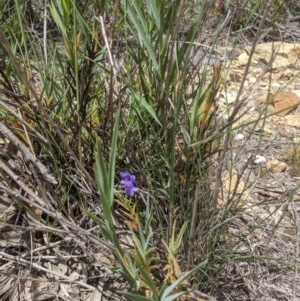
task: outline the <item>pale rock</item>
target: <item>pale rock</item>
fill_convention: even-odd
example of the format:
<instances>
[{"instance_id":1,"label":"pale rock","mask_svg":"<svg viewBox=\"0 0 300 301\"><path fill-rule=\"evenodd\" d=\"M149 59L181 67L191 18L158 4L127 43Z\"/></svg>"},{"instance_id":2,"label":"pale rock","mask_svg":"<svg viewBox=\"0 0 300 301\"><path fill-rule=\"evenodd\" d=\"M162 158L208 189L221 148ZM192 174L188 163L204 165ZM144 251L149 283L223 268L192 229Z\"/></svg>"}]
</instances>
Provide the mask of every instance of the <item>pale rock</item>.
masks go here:
<instances>
[{"instance_id":1,"label":"pale rock","mask_svg":"<svg viewBox=\"0 0 300 301\"><path fill-rule=\"evenodd\" d=\"M261 164L267 163L266 162L266 158L265 157L260 155L256 155L255 159L254 160L254 164L258 164L256 165Z\"/></svg>"},{"instance_id":2,"label":"pale rock","mask_svg":"<svg viewBox=\"0 0 300 301\"><path fill-rule=\"evenodd\" d=\"M296 128L300 127L300 114L295 114L297 115L291 115L285 116L285 118L287 125L293 127L298 127Z\"/></svg>"},{"instance_id":3,"label":"pale rock","mask_svg":"<svg viewBox=\"0 0 300 301\"><path fill-rule=\"evenodd\" d=\"M244 139L245 137L242 133L238 133L234 138L235 141L240 141Z\"/></svg>"},{"instance_id":4,"label":"pale rock","mask_svg":"<svg viewBox=\"0 0 300 301\"><path fill-rule=\"evenodd\" d=\"M232 198L233 197L240 198L244 201L251 202L253 201L250 195L250 191L246 190L246 185L242 178L239 176L236 170L230 170L232 171L225 173L223 181L223 185L218 197L218 205L221 206L226 206L228 200Z\"/></svg>"},{"instance_id":5,"label":"pale rock","mask_svg":"<svg viewBox=\"0 0 300 301\"><path fill-rule=\"evenodd\" d=\"M235 102L237 94L235 93L233 93L229 91L227 93L226 91L224 98L225 96L225 99L226 103L231 104Z\"/></svg>"},{"instance_id":6,"label":"pale rock","mask_svg":"<svg viewBox=\"0 0 300 301\"><path fill-rule=\"evenodd\" d=\"M272 135L274 132L274 125L270 124L265 124L263 128L263 132L268 135Z\"/></svg>"},{"instance_id":7,"label":"pale rock","mask_svg":"<svg viewBox=\"0 0 300 301\"><path fill-rule=\"evenodd\" d=\"M281 68L294 67L299 57L300 51L300 44L296 44L279 42L272 42L266 43L258 44L255 48L252 58L252 64L262 63L267 64L272 63L272 68ZM249 59L249 54L251 51L252 46L246 47L244 52L239 56L238 61L241 66L245 66Z\"/></svg>"},{"instance_id":8,"label":"pale rock","mask_svg":"<svg viewBox=\"0 0 300 301\"><path fill-rule=\"evenodd\" d=\"M243 52L238 58L238 62L240 66L244 66L248 63L249 57L249 55L245 52Z\"/></svg>"},{"instance_id":9,"label":"pale rock","mask_svg":"<svg viewBox=\"0 0 300 301\"><path fill-rule=\"evenodd\" d=\"M257 79L256 77L251 77L253 76L249 77L249 82L252 83L256 83Z\"/></svg>"},{"instance_id":10,"label":"pale rock","mask_svg":"<svg viewBox=\"0 0 300 301\"><path fill-rule=\"evenodd\" d=\"M300 90L293 90L293 91L300 99Z\"/></svg>"},{"instance_id":11,"label":"pale rock","mask_svg":"<svg viewBox=\"0 0 300 301\"><path fill-rule=\"evenodd\" d=\"M276 159L272 159L266 163L267 168L273 172L274 173L279 173L283 172L287 169L288 165L284 162L280 161Z\"/></svg>"}]
</instances>

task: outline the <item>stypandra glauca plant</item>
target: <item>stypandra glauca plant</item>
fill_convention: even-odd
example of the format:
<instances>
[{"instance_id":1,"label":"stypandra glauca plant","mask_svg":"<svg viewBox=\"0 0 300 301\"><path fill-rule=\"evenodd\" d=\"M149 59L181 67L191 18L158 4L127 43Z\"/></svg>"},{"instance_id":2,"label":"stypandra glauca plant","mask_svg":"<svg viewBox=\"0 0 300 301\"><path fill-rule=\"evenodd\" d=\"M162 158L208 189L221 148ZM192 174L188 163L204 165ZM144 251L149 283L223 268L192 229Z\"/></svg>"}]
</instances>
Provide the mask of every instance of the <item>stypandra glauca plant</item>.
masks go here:
<instances>
[{"instance_id":1,"label":"stypandra glauca plant","mask_svg":"<svg viewBox=\"0 0 300 301\"><path fill-rule=\"evenodd\" d=\"M174 300L185 292L181 284L205 263L205 258L181 273L175 255L180 252L180 248L173 249L174 240L179 246L187 225L178 217L178 228L171 219L171 211L175 208L171 199L171 188L164 190L171 164L174 160L174 137L169 141L162 130L170 108L165 102L177 69L175 60L168 66L169 45L176 44L176 29L172 42L169 31L167 40L162 40L163 27L160 31L160 54L156 49L155 36L151 37L151 42L146 50L151 53L151 61L143 79L139 78L137 70L144 67L148 53L134 41L135 30L130 21L127 9L131 11L145 9L129 3L116 1L114 7L104 1L100 2L96 15L91 19L84 15L82 3L78 1L54 1L44 7L44 14L50 16L50 21L45 17L45 31L36 35L30 35L29 26L22 12L22 6L16 0L16 17L21 30L7 39L5 33L1 32L1 44L5 55L1 67L1 84L6 97L0 108L6 114L8 126L14 129L15 135L20 135L26 145L25 154L31 153L42 158L54 174L54 180L45 172L28 174L22 171L22 181L3 165L6 183L12 177L17 189L21 186L33 199L43 198L49 207L39 207L40 216L28 209L26 214L32 213L38 224L42 222L49 226L46 231L50 232L47 243L58 238L52 233L64 229L66 237L75 237L75 247L91 240L95 247L110 246L116 263L112 265L113 270L123 275L135 292L121 292L136 300L141 300L142 296L152 300ZM115 193L116 175L127 170L136 175L142 196L145 189L147 202L143 203L138 197L135 204L130 198L136 183L131 179L122 179L121 187L127 189L129 196ZM165 15L175 23L177 12L184 18L185 10L178 2L175 7L148 1L145 7L151 10L163 21ZM123 34L129 42L132 38L133 45L123 45L120 67L111 48L118 34L120 41ZM118 230L122 221L127 225L132 243L126 247ZM101 234L97 237L86 230L87 217L98 224ZM105 15L113 11L112 30L108 32ZM167 70L169 78L165 94L160 83ZM115 215L116 206L122 210L124 220L118 221ZM154 24L152 12L150 22L145 30L149 31ZM94 154L96 152L96 178L93 174ZM60 185L48 188L48 183L41 183L46 177L52 185ZM16 199L17 192L11 190L10 195ZM17 54L23 59L22 64L18 64ZM168 157L167 151L172 151L173 159ZM169 257L164 255L168 249L172 252ZM183 44L183 48L190 49L190 44ZM135 55L140 56L141 64L136 60ZM165 209L157 202L165 202ZM163 249L157 247L164 240ZM14 203L20 204L21 195ZM180 239L175 238L176 233L180 233ZM32 207L38 206L28 200ZM31 156L31 161L40 163ZM140 147L144 140L146 147ZM26 166L26 172L33 169ZM100 201L101 212L97 209ZM47 26L54 28L48 31ZM8 25L6 31L11 32ZM171 271L177 272L170 276ZM18 141L17 147L22 147ZM15 46L10 45L14 40Z\"/></svg>"},{"instance_id":2,"label":"stypandra glauca plant","mask_svg":"<svg viewBox=\"0 0 300 301\"><path fill-rule=\"evenodd\" d=\"M126 143L130 150L124 154L124 161L129 163L131 167L138 172L147 184L147 188L153 199L154 216L162 241L170 241L175 219L178 224L187 228L183 236L180 251L188 259L187 266L191 267L204 260L212 254L216 245L211 238L218 239L207 229L214 228L213 224L217 222L216 200L212 198L209 182L210 157L223 149L219 145L220 135L217 130L215 98L221 82L221 63L215 63L213 79L208 78L208 66L196 60L193 67L191 54L195 49L194 41L203 27L210 8L209 2L203 2L197 13L193 14L194 7L188 5L188 1L146 1L142 2L124 1L120 6L128 34L131 38L124 39L128 54L124 69L129 76L127 80L131 118L126 134ZM188 17L190 22L184 22Z\"/></svg>"},{"instance_id":3,"label":"stypandra glauca plant","mask_svg":"<svg viewBox=\"0 0 300 301\"><path fill-rule=\"evenodd\" d=\"M112 246L114 257L117 265L112 267L113 270L123 275L138 293L130 292L118 292L122 295L132 300L140 301L153 300L161 301L165 300L170 301L175 300L187 292L179 290L181 284L191 276L196 270L205 265L205 262L203 262L186 273L182 274L176 261L176 257L187 224L184 224L177 238L175 238L176 224L174 224L173 231L169 246L165 246L168 252L168 262L165 262L167 272L165 282L163 285L154 276L155 270L159 269L166 258L160 258L155 255L156 251L153 234L152 225L152 210L148 199L144 213L144 224L141 223L138 214L135 209L136 205L131 201L126 198L133 197L139 188L134 187L135 176L127 172L121 172L122 183L126 197L119 192L117 203L122 206L124 215L128 218L130 222L129 226L131 242L130 246L123 242L121 237L116 230L118 223L115 219L113 210L116 196L116 192L114 188L115 176L115 166L117 150L117 138L119 134L119 126L120 110L117 112L108 162L104 158L100 142L97 143L95 174L100 193L100 197L103 210L104 222L90 212L86 212L98 225L103 236ZM173 278L171 284L169 284L169 278Z\"/></svg>"},{"instance_id":4,"label":"stypandra glauca plant","mask_svg":"<svg viewBox=\"0 0 300 301\"><path fill-rule=\"evenodd\" d=\"M54 247L71 255L75 249L84 259L93 273L85 275L89 283L75 282L89 290L95 289L102 276L97 267L94 254L103 250L112 255L109 265L115 276L121 275L129 285L118 294L132 300L157 300L161 301L188 300L190 290L196 286L200 290L211 291L211 283L225 261L220 244L226 235L229 221L237 212L238 204L233 200L224 212L218 206L218 190L223 184L214 180L214 169L222 170L214 164L217 157L223 165L230 145L223 146L224 136L229 136L238 106L225 121L217 116L217 97L222 85L224 66L213 56L218 37L218 27L214 32L211 45L203 45L199 42L212 12L212 1L164 0L148 0L82 1L76 0L20 1L1 2L0 44L1 48L0 75L0 114L1 118L0 177L0 198L17 210L8 221L10 227L30 233L31 240L25 243L33 248L23 255L20 269L26 266L27 272L10 270L15 280L21 274L36 276L37 262L33 273L30 259L39 258L46 267L49 256L62 261ZM2 258L14 258L25 245L7 248L9 254L1 253ZM61 280L73 282L67 275L56 276L59 284ZM42 13L34 6L34 2L42 2ZM52 273L41 266L40 273ZM42 244L34 249L32 242ZM71 249L64 249L70 243Z\"/></svg>"}]
</instances>

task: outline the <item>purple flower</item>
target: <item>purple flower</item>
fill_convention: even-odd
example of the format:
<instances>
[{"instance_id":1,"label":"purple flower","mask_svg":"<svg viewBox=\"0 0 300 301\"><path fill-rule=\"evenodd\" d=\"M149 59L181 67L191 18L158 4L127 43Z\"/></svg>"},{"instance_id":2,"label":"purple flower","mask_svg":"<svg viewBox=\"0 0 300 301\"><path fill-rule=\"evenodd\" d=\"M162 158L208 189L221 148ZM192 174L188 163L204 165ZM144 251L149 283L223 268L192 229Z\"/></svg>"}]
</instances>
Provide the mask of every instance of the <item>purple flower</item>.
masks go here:
<instances>
[{"instance_id":1,"label":"purple flower","mask_svg":"<svg viewBox=\"0 0 300 301\"><path fill-rule=\"evenodd\" d=\"M128 196L134 196L135 192L139 191L137 190L139 189L135 187L133 182L134 182L136 177L128 172L120 172L120 176L122 180L121 179L120 184L122 184L124 186L125 192Z\"/></svg>"},{"instance_id":2,"label":"purple flower","mask_svg":"<svg viewBox=\"0 0 300 301\"><path fill-rule=\"evenodd\" d=\"M128 172L127 171L125 172L120 172L120 176L122 179L121 184L123 184L122 181L127 181L134 182L136 177Z\"/></svg>"}]
</instances>

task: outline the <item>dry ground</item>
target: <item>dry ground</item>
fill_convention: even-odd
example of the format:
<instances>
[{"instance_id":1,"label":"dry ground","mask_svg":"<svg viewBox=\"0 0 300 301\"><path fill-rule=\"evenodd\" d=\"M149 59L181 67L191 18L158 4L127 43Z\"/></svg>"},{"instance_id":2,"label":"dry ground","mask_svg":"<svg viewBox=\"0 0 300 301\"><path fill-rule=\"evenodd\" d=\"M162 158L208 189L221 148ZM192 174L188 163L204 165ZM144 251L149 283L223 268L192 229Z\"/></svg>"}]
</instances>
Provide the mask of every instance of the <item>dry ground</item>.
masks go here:
<instances>
[{"instance_id":1,"label":"dry ground","mask_svg":"<svg viewBox=\"0 0 300 301\"><path fill-rule=\"evenodd\" d=\"M263 43L258 46L254 54L241 97L244 101L240 119L235 124L236 130L232 131L233 164L229 167L232 172L231 180L225 173L223 185L229 196L234 191L242 196L244 208L244 212L233 221L227 247L231 246L235 250L233 257L241 259L229 265L221 276L217 285L222 292L217 300L300 300L300 276L298 275L300 236L300 196L299 190L300 164L299 142L300 132L300 80L299 76L300 66L300 45L279 43ZM220 116L226 117L226 109L229 103L233 107L248 59L250 48L245 51L241 51L231 63L230 71L226 76L226 89L220 94ZM271 97L267 100L267 93L273 93L275 97ZM220 198L220 203L226 203L227 199ZM288 106L292 106L291 110L286 110Z\"/></svg>"}]
</instances>

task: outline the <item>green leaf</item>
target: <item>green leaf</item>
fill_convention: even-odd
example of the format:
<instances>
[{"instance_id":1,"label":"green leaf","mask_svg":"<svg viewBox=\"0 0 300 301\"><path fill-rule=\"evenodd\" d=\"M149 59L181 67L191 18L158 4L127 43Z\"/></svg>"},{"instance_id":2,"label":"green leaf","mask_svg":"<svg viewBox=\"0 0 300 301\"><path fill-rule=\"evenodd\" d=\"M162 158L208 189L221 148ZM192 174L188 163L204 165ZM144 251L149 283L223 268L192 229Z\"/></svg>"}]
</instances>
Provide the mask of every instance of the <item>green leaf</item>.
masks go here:
<instances>
[{"instance_id":1,"label":"green leaf","mask_svg":"<svg viewBox=\"0 0 300 301\"><path fill-rule=\"evenodd\" d=\"M106 163L102 153L101 146L99 141L97 141L96 148L96 172L95 170L97 184L100 191L101 201L103 209L105 220L109 226L112 225L112 221L111 202L111 194L109 190L110 190L110 181L108 175L108 173L106 167Z\"/></svg>"},{"instance_id":2,"label":"green leaf","mask_svg":"<svg viewBox=\"0 0 300 301\"><path fill-rule=\"evenodd\" d=\"M129 283L132 285L137 286L137 275L138 271L135 260L134 262L129 254L122 250L117 248L114 253L121 267L121 272Z\"/></svg>"},{"instance_id":3,"label":"green leaf","mask_svg":"<svg viewBox=\"0 0 300 301\"><path fill-rule=\"evenodd\" d=\"M62 0L61 3L63 11L63 20L65 28L68 28L70 23L70 0Z\"/></svg>"},{"instance_id":4,"label":"green leaf","mask_svg":"<svg viewBox=\"0 0 300 301\"><path fill-rule=\"evenodd\" d=\"M144 4L140 2L136 1L133 0L132 2L131 0L132 6L130 5L129 4L129 8L131 11L134 6L135 11L134 16L135 18L138 17L137 22L140 22L140 26L141 25L143 26L136 29L142 29L145 34L149 37L149 33L148 28L150 19L146 20L145 15L144 8Z\"/></svg>"},{"instance_id":5,"label":"green leaf","mask_svg":"<svg viewBox=\"0 0 300 301\"><path fill-rule=\"evenodd\" d=\"M111 228L105 226L103 221L95 215L89 211L88 210L84 210L87 215L98 225L104 238L108 241L112 242L116 241L116 237L114 231L113 232Z\"/></svg>"},{"instance_id":6,"label":"green leaf","mask_svg":"<svg viewBox=\"0 0 300 301\"><path fill-rule=\"evenodd\" d=\"M74 5L75 13L77 22L79 23L80 27L82 30L85 37L86 38L88 39L90 35L89 34L91 31L89 26L86 22L84 18L83 18L81 13L77 7L75 3Z\"/></svg>"},{"instance_id":7,"label":"green leaf","mask_svg":"<svg viewBox=\"0 0 300 301\"><path fill-rule=\"evenodd\" d=\"M159 293L153 280L152 281L152 276L149 271L150 270L144 267L144 266L139 263L137 263L139 268L139 270L143 277L144 282L148 285L155 299L158 300L159 296Z\"/></svg>"},{"instance_id":8,"label":"green leaf","mask_svg":"<svg viewBox=\"0 0 300 301\"><path fill-rule=\"evenodd\" d=\"M117 141L119 134L119 128L120 112L120 108L119 108L116 114L113 132L110 154L108 172L109 181L110 200L110 204L111 208L113 204L114 190L115 168L115 167L117 148Z\"/></svg>"},{"instance_id":9,"label":"green leaf","mask_svg":"<svg viewBox=\"0 0 300 301\"><path fill-rule=\"evenodd\" d=\"M194 129L200 113L200 106L204 99L205 93L203 93L203 88L204 84L205 76L202 76L199 85L196 96L195 97L192 110L191 112L190 123L190 136L193 137ZM206 72L206 68L203 72L205 73Z\"/></svg>"},{"instance_id":10,"label":"green leaf","mask_svg":"<svg viewBox=\"0 0 300 301\"><path fill-rule=\"evenodd\" d=\"M187 293L185 292L180 292L175 294L174 294L170 296L160 299L160 301L170 301L175 300L179 297Z\"/></svg>"},{"instance_id":11,"label":"green leaf","mask_svg":"<svg viewBox=\"0 0 300 301\"><path fill-rule=\"evenodd\" d=\"M132 22L136 29L142 43L142 46L145 46L151 59L155 69L159 71L159 65L155 55L152 48L151 41L149 38L149 34L147 34L146 24L147 24L145 18L142 13L142 11L139 6L138 8L137 2L140 6L142 3L135 1L133 1L135 7L134 11L133 7L129 4L128 3L127 10ZM132 30L133 35L137 33Z\"/></svg>"},{"instance_id":12,"label":"green leaf","mask_svg":"<svg viewBox=\"0 0 300 301\"><path fill-rule=\"evenodd\" d=\"M133 91L133 89L130 89L132 95L136 102L141 106L145 108L148 112L161 127L161 124L153 108L145 99L140 93Z\"/></svg>"},{"instance_id":13,"label":"green leaf","mask_svg":"<svg viewBox=\"0 0 300 301\"><path fill-rule=\"evenodd\" d=\"M176 280L176 281L166 288L165 288L161 294L161 299L159 300L165 300L166 297L185 280L188 278L198 269L205 266L207 262L207 260L206 260L202 262L197 266L195 267L191 270L186 273ZM173 300L172 298L171 300Z\"/></svg>"},{"instance_id":14,"label":"green leaf","mask_svg":"<svg viewBox=\"0 0 300 301\"><path fill-rule=\"evenodd\" d=\"M182 239L187 227L188 223L187 220L183 225L182 227L177 235L176 240L174 240L175 236L175 227L173 228L172 235L173 242L172 245L172 250L173 254L177 253L178 250L181 244Z\"/></svg>"},{"instance_id":15,"label":"green leaf","mask_svg":"<svg viewBox=\"0 0 300 301\"><path fill-rule=\"evenodd\" d=\"M60 30L64 37L67 37L67 30L64 24L64 23L61 18L61 14L58 11L53 2L50 2L50 11L53 18L56 24Z\"/></svg>"},{"instance_id":16,"label":"green leaf","mask_svg":"<svg viewBox=\"0 0 300 301\"><path fill-rule=\"evenodd\" d=\"M115 167L115 163L117 147L117 140L119 131L119 127L120 109L119 109L116 115L116 117L111 145L110 157L109 160L108 167L103 155L100 141L97 141L96 148L96 179L98 187L100 191L102 205L103 207L103 211L105 219L108 224L110 229L112 230L112 220L113 222L112 213L112 209L114 197L114 187Z\"/></svg>"},{"instance_id":17,"label":"green leaf","mask_svg":"<svg viewBox=\"0 0 300 301\"><path fill-rule=\"evenodd\" d=\"M155 1L151 0L147 0L146 3L148 7L148 10L151 11L155 19L156 26L161 30L161 19L159 14L158 9L156 5Z\"/></svg>"},{"instance_id":18,"label":"green leaf","mask_svg":"<svg viewBox=\"0 0 300 301\"><path fill-rule=\"evenodd\" d=\"M154 300L147 297L144 297L144 296L132 293L124 292L121 291L117 292L117 293L124 296L133 301L154 301Z\"/></svg>"}]
</instances>

